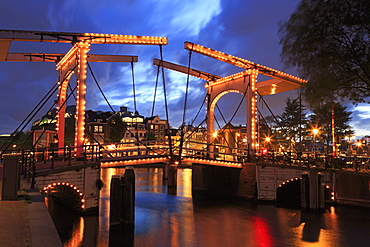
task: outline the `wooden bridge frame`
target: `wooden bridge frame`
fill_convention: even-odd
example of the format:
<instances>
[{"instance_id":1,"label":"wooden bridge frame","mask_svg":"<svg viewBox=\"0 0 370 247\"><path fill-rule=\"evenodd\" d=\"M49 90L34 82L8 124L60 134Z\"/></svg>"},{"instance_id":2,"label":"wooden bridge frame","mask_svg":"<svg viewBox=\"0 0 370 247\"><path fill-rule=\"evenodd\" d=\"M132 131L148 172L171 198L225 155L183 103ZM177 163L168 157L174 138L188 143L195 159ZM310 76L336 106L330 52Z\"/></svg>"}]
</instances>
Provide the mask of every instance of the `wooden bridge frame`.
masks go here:
<instances>
[{"instance_id":1,"label":"wooden bridge frame","mask_svg":"<svg viewBox=\"0 0 370 247\"><path fill-rule=\"evenodd\" d=\"M154 61L155 65L191 75L207 81L205 85L207 92L207 143L211 153L213 153L213 148L212 144L214 140L214 108L218 100L224 95L231 92L241 93L246 99L246 111L247 141L248 149L255 150L257 142L256 103L257 93L261 95L269 95L301 88L307 81L280 71L237 57L193 43L185 42L183 48L239 67L244 69L244 71L224 77L222 77L205 72L156 59ZM257 77L260 74L273 78L268 80L257 83Z\"/></svg>"},{"instance_id":2,"label":"wooden bridge frame","mask_svg":"<svg viewBox=\"0 0 370 247\"><path fill-rule=\"evenodd\" d=\"M122 44L145 45L167 45L169 40L165 37L142 36L90 33L77 33L55 32L8 30L0 30L0 61L57 62L57 70L59 70L59 84L58 107L59 111L57 119L58 148L64 148L65 124L65 114L68 84L72 74L76 73L77 81L76 118L75 140L74 144L75 148L75 154L77 158L82 158L84 141L85 117L85 106L87 61L98 62L138 62L137 56L98 55L87 55L90 49L90 44ZM67 54L21 53L9 53L10 44L14 41L49 42L58 43L70 43L74 45Z\"/></svg>"}]
</instances>

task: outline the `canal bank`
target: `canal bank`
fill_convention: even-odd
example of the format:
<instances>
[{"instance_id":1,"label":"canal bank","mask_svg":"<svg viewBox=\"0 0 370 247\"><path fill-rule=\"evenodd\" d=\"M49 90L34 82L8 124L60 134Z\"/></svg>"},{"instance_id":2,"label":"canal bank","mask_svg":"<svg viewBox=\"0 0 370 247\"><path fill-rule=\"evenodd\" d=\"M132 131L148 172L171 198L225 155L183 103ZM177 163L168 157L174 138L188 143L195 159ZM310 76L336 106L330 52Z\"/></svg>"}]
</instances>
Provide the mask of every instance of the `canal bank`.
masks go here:
<instances>
[{"instance_id":1,"label":"canal bank","mask_svg":"<svg viewBox=\"0 0 370 247\"><path fill-rule=\"evenodd\" d=\"M0 201L0 246L26 246L49 247L54 247L63 246L47 208L39 191L35 189L30 189L30 184L22 178L20 188L23 193L19 195L17 200L11 201ZM0 186L0 195L2 191L2 180Z\"/></svg>"}]
</instances>

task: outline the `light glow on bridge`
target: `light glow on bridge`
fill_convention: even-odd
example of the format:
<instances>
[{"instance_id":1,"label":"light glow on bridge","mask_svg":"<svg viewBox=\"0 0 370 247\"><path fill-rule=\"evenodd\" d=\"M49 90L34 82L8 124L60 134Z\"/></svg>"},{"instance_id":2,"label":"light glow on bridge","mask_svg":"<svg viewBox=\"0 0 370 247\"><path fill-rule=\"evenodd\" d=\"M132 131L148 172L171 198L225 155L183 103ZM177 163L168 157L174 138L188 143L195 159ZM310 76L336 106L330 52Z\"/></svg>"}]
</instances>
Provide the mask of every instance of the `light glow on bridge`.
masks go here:
<instances>
[{"instance_id":1,"label":"light glow on bridge","mask_svg":"<svg viewBox=\"0 0 370 247\"><path fill-rule=\"evenodd\" d=\"M164 37L146 36L125 35L113 34L91 33L84 33L84 38L88 40L92 43L97 43L104 44L108 43L113 44L134 44L141 45L139 44L150 45L167 45L168 43L168 38Z\"/></svg>"},{"instance_id":2,"label":"light glow on bridge","mask_svg":"<svg viewBox=\"0 0 370 247\"><path fill-rule=\"evenodd\" d=\"M60 186L66 186L71 188L79 195L81 204L81 209L85 209L85 201L84 196L80 189L78 189L78 187L72 184L64 182L57 182L59 183L55 183L49 184L43 188L42 192L46 194L49 192L47 191L53 187Z\"/></svg>"},{"instance_id":3,"label":"light glow on bridge","mask_svg":"<svg viewBox=\"0 0 370 247\"><path fill-rule=\"evenodd\" d=\"M161 157L159 158L149 158L143 159L123 160L119 161L101 162L101 167L106 168L121 166L126 166L141 165L145 164L164 163L168 163L171 159L167 157ZM224 161L216 160L210 160L198 158L183 158L182 161L185 162L197 163L201 164L228 167L238 168L242 168L242 163ZM177 160L175 163L177 166L179 163Z\"/></svg>"},{"instance_id":4,"label":"light glow on bridge","mask_svg":"<svg viewBox=\"0 0 370 247\"><path fill-rule=\"evenodd\" d=\"M329 185L325 185L325 188L329 190L331 190L330 196L330 200L333 201L335 201L335 191L334 193ZM284 185L293 181L302 179L303 178L298 178L298 177L294 179L293 178L285 181L286 182L282 182L282 184L279 184L278 187L282 187Z\"/></svg>"},{"instance_id":5,"label":"light glow on bridge","mask_svg":"<svg viewBox=\"0 0 370 247\"><path fill-rule=\"evenodd\" d=\"M240 168L242 168L242 163L231 162L215 160L209 160L197 158L184 158L183 161L185 162L189 162L202 164L211 165L227 167Z\"/></svg>"},{"instance_id":6,"label":"light glow on bridge","mask_svg":"<svg viewBox=\"0 0 370 247\"><path fill-rule=\"evenodd\" d=\"M225 83L236 80L237 79L243 78L243 77L251 75L253 71L251 70L247 70L234 74L224 77L221 78L214 81L210 81L209 83L205 84L206 89L207 88L210 87L224 83Z\"/></svg>"},{"instance_id":7,"label":"light glow on bridge","mask_svg":"<svg viewBox=\"0 0 370 247\"><path fill-rule=\"evenodd\" d=\"M161 163L168 162L169 160L169 158L165 157L160 157L158 158L153 158L139 159L125 160L117 161L105 162L101 162L101 167L105 167L106 168L108 167L125 166L139 165L146 164Z\"/></svg>"}]
</instances>

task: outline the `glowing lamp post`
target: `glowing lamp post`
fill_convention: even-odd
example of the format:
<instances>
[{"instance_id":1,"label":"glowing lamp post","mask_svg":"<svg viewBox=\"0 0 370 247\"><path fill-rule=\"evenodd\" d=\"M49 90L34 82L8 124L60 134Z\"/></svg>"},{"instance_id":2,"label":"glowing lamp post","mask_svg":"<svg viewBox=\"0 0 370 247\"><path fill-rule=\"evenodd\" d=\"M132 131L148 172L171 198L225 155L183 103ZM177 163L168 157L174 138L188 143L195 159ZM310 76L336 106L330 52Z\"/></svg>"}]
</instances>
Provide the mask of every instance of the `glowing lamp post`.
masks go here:
<instances>
[{"instance_id":1,"label":"glowing lamp post","mask_svg":"<svg viewBox=\"0 0 370 247\"><path fill-rule=\"evenodd\" d=\"M213 137L216 138L217 138L218 134L218 132L216 130L213 134Z\"/></svg>"},{"instance_id":2,"label":"glowing lamp post","mask_svg":"<svg viewBox=\"0 0 370 247\"><path fill-rule=\"evenodd\" d=\"M319 129L315 128L312 130L312 132L314 136L314 151L315 159L317 159L317 151L316 136L318 135L319 131Z\"/></svg>"},{"instance_id":3,"label":"glowing lamp post","mask_svg":"<svg viewBox=\"0 0 370 247\"><path fill-rule=\"evenodd\" d=\"M271 141L271 137L266 137L265 140L265 147L269 147L268 146Z\"/></svg>"},{"instance_id":4,"label":"glowing lamp post","mask_svg":"<svg viewBox=\"0 0 370 247\"><path fill-rule=\"evenodd\" d=\"M361 152L362 143L359 141L356 143L357 149L357 154L360 154Z\"/></svg>"}]
</instances>

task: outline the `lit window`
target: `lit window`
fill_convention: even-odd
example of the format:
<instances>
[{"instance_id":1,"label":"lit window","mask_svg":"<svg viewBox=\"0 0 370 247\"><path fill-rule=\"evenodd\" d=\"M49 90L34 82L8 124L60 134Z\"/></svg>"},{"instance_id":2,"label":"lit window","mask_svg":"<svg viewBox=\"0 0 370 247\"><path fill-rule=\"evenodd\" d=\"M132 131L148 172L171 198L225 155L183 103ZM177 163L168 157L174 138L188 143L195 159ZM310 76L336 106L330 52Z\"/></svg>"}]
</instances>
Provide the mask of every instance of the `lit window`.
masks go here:
<instances>
[{"instance_id":1,"label":"lit window","mask_svg":"<svg viewBox=\"0 0 370 247\"><path fill-rule=\"evenodd\" d=\"M94 126L94 133L103 133L103 126L99 125L101 126L96 125L98 126Z\"/></svg>"}]
</instances>

